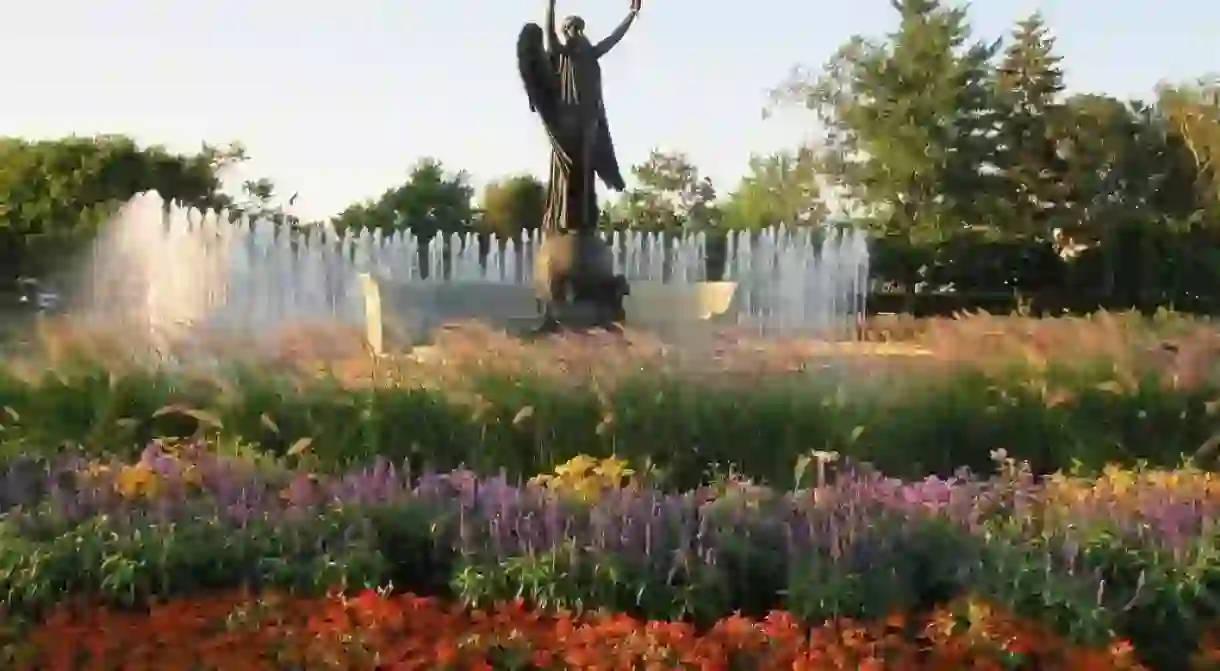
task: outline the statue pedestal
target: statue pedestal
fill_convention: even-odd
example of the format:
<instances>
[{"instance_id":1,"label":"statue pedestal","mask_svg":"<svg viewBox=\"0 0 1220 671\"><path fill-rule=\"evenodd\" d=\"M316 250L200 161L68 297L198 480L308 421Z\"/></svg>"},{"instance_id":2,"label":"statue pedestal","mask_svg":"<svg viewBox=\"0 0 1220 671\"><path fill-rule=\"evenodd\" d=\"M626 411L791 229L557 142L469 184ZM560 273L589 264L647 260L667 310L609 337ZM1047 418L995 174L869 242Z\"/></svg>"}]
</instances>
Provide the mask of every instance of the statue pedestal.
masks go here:
<instances>
[{"instance_id":1,"label":"statue pedestal","mask_svg":"<svg viewBox=\"0 0 1220 671\"><path fill-rule=\"evenodd\" d=\"M536 254L534 271L535 293L542 309L544 322L540 330L547 331L596 328L615 329L626 320L623 304L624 298L630 293L625 277L615 274L612 253L608 245L594 231L572 231L558 234L549 234Z\"/></svg>"}]
</instances>

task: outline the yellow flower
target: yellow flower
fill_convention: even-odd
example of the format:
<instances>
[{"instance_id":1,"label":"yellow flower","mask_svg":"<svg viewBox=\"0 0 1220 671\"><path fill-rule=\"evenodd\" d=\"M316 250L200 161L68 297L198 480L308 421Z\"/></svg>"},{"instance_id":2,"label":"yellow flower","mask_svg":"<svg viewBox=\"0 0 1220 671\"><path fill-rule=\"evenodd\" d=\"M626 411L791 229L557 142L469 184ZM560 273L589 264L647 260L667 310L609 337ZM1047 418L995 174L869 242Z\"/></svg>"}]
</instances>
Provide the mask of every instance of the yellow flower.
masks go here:
<instances>
[{"instance_id":1,"label":"yellow flower","mask_svg":"<svg viewBox=\"0 0 1220 671\"><path fill-rule=\"evenodd\" d=\"M594 470L595 474L609 481L612 486L619 486L624 478L628 478L634 475L635 471L629 467L627 462L613 455L603 460Z\"/></svg>"},{"instance_id":2,"label":"yellow flower","mask_svg":"<svg viewBox=\"0 0 1220 671\"><path fill-rule=\"evenodd\" d=\"M576 484L572 488L572 493L585 502L593 502L600 498L603 488L600 482L594 479L585 479Z\"/></svg>"},{"instance_id":3,"label":"yellow flower","mask_svg":"<svg viewBox=\"0 0 1220 671\"><path fill-rule=\"evenodd\" d=\"M119 473L116 482L116 489L123 496L127 498L137 498L143 496L153 497L159 489L160 482L156 473L147 464L139 464L135 466L124 466Z\"/></svg>"},{"instance_id":4,"label":"yellow flower","mask_svg":"<svg viewBox=\"0 0 1220 671\"><path fill-rule=\"evenodd\" d=\"M577 479L585 477L591 469L597 465L597 461L589 456L581 454L574 457L564 464L556 467L555 473L561 477Z\"/></svg>"},{"instance_id":5,"label":"yellow flower","mask_svg":"<svg viewBox=\"0 0 1220 671\"><path fill-rule=\"evenodd\" d=\"M624 480L633 476L636 472L628 466L628 462L613 456L600 461L587 455L578 455L555 469L555 474L537 475L528 482L536 486L544 486L551 490L588 502L597 500L607 488L622 488Z\"/></svg>"},{"instance_id":6,"label":"yellow flower","mask_svg":"<svg viewBox=\"0 0 1220 671\"><path fill-rule=\"evenodd\" d=\"M1136 474L1130 471L1113 464L1109 464L1103 470L1103 475L1098 484L1104 483L1109 486L1107 488L1117 494L1122 494L1133 486L1136 481Z\"/></svg>"},{"instance_id":7,"label":"yellow flower","mask_svg":"<svg viewBox=\"0 0 1220 671\"><path fill-rule=\"evenodd\" d=\"M555 480L554 476L547 474L541 474L531 478L527 483L532 486L540 486L551 487Z\"/></svg>"}]
</instances>

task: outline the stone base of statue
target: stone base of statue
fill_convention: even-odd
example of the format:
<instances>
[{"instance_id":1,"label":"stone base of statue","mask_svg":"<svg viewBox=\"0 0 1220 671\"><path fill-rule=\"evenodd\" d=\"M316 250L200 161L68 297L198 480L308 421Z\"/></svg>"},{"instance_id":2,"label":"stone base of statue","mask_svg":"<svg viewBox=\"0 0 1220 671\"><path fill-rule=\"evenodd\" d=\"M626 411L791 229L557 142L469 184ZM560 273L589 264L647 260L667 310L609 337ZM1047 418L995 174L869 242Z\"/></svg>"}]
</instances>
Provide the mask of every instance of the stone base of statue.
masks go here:
<instances>
[{"instance_id":1,"label":"stone base of statue","mask_svg":"<svg viewBox=\"0 0 1220 671\"><path fill-rule=\"evenodd\" d=\"M625 276L615 273L611 249L595 231L584 230L547 234L536 255L534 273L535 293L542 311L543 321L537 333L552 333L574 330L603 329L617 331L626 320L623 302L630 291Z\"/></svg>"}]
</instances>

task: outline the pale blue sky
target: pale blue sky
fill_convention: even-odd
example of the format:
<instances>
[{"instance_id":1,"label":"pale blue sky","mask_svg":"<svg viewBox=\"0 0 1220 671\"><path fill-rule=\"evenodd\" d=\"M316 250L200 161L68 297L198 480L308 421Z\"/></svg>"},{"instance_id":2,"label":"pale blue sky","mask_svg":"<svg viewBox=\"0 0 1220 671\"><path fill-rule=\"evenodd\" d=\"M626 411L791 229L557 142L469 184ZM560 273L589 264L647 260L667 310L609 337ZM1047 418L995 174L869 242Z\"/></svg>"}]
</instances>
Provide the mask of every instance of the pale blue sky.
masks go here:
<instances>
[{"instance_id":1,"label":"pale blue sky","mask_svg":"<svg viewBox=\"0 0 1220 671\"><path fill-rule=\"evenodd\" d=\"M273 177L285 195L300 190L297 212L308 217L330 215L353 200L372 197L401 181L408 167L421 156L436 156L452 168L468 169L478 184L504 173L545 169L546 146L537 120L530 114L515 69L515 36L524 21L541 21L544 0L347 0L340 2L269 0L43 0L11 3L0 19L0 61L6 65L0 108L0 134L46 137L70 133L119 132L189 150L202 141L243 140L254 157L247 173ZM820 64L852 33L880 34L894 25L888 0L749 0L646 0L641 20L605 64L609 118L624 166L642 161L653 146L687 151L724 192L735 186L750 153L791 146L813 129L808 118L797 114L764 123L759 116L765 93L797 63ZM980 0L972 12L978 34L997 38L1030 11L1041 8L1059 37L1071 87L1127 95L1145 95L1161 77L1190 78L1220 69L1220 3L1213 0ZM560 0L558 14L583 14L593 38L604 36L625 14L630 0Z\"/></svg>"}]
</instances>

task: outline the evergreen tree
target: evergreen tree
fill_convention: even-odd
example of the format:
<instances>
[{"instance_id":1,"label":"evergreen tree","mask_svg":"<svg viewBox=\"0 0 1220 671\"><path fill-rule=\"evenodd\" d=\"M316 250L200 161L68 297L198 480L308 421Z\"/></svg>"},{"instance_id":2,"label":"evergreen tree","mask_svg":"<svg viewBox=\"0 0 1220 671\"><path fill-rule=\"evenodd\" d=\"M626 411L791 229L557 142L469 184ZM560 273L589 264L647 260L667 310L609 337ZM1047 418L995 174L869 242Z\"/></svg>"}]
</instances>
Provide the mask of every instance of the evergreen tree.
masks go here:
<instances>
[{"instance_id":1,"label":"evergreen tree","mask_svg":"<svg viewBox=\"0 0 1220 671\"><path fill-rule=\"evenodd\" d=\"M1057 218L1063 216L1068 191L1064 162L1058 155L1054 127L1062 113L1060 97L1065 87L1060 57L1054 53L1055 43L1040 14L1036 13L1017 25L996 76L995 87L997 110L998 164L1003 180L1003 209L996 223L1007 233L1039 240L1049 239Z\"/></svg>"},{"instance_id":2,"label":"evergreen tree","mask_svg":"<svg viewBox=\"0 0 1220 671\"><path fill-rule=\"evenodd\" d=\"M900 17L899 28L880 44L857 37L841 50L818 82L792 90L803 93L831 129L827 144L832 150L825 162L833 178L874 222L880 233L912 240L943 238L985 219L989 176L981 167L994 162L990 63L997 46L972 42L965 9L944 6L939 0L895 0L893 4Z\"/></svg>"},{"instance_id":3,"label":"evergreen tree","mask_svg":"<svg viewBox=\"0 0 1220 671\"><path fill-rule=\"evenodd\" d=\"M899 28L880 42L857 37L841 48L815 81L800 74L774 95L781 100L797 98L818 113L827 128L826 152L821 159L829 180L857 216L871 223L875 231L912 252L893 262L894 279L911 289L919 280L925 256L917 247L986 223L994 209L995 180L996 141L991 63L999 44L973 41L965 8L950 7L937 0L894 0L893 5L899 16Z\"/></svg>"}]
</instances>

